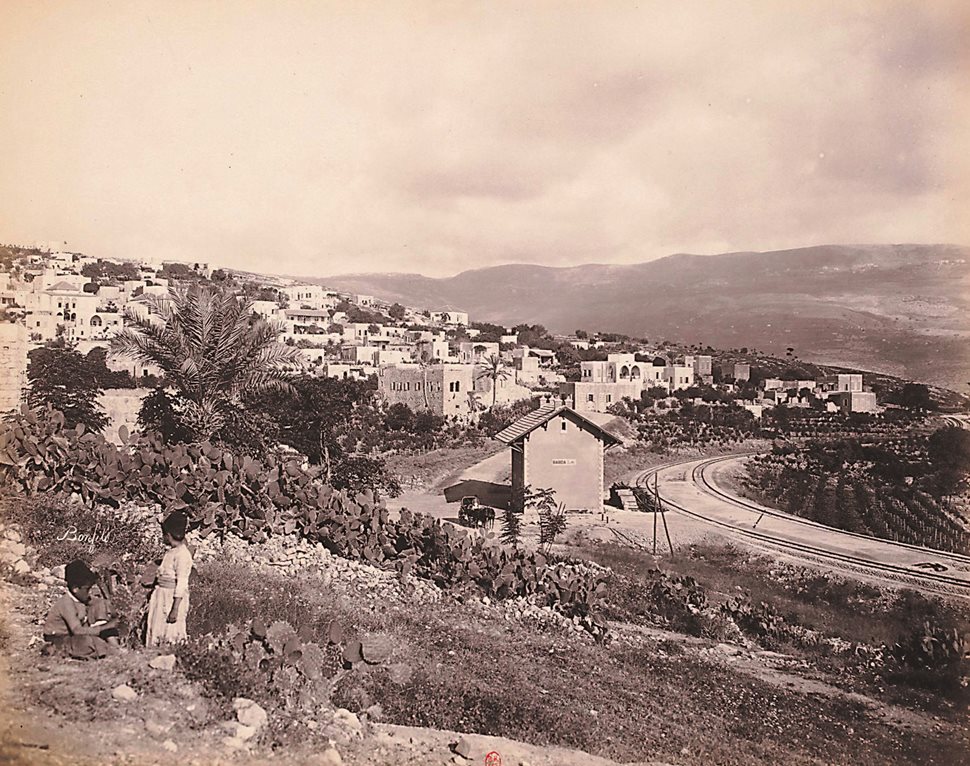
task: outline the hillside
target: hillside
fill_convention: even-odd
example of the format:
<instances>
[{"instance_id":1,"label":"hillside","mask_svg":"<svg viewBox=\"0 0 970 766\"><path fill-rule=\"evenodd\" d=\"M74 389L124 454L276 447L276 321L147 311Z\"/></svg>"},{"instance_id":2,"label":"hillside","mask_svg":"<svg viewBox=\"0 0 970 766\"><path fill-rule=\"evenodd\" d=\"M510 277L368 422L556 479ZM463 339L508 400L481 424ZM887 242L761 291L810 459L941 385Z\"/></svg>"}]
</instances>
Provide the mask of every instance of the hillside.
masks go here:
<instances>
[{"instance_id":1,"label":"hillside","mask_svg":"<svg viewBox=\"0 0 970 766\"><path fill-rule=\"evenodd\" d=\"M482 321L541 323L557 333L583 328L730 348L746 346L781 356L792 346L803 359L881 371L962 390L970 376L970 248L952 245L832 245L762 253L748 252L708 256L679 254L644 263L625 265L592 264L566 268L527 265L507 265L467 271L449 278L434 279L414 274L364 274L329 277L312 280L337 288L419 306L463 309Z\"/></svg>"}]
</instances>

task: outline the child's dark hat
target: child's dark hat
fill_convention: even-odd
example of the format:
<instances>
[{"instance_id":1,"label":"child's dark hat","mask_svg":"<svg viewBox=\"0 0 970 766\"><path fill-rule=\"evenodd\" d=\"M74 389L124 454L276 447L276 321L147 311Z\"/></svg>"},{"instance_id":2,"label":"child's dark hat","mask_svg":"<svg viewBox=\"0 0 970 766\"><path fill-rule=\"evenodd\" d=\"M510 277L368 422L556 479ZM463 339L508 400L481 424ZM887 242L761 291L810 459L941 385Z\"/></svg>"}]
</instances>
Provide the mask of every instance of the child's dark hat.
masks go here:
<instances>
[{"instance_id":1,"label":"child's dark hat","mask_svg":"<svg viewBox=\"0 0 970 766\"><path fill-rule=\"evenodd\" d=\"M83 560L78 559L68 563L65 567L65 580L69 588L73 588L89 586L93 585L97 580L97 576Z\"/></svg>"},{"instance_id":2,"label":"child's dark hat","mask_svg":"<svg viewBox=\"0 0 970 766\"><path fill-rule=\"evenodd\" d=\"M186 533L188 521L187 517L182 512L174 511L167 516L162 523L162 527L163 531L169 534L176 539L183 539Z\"/></svg>"}]
</instances>

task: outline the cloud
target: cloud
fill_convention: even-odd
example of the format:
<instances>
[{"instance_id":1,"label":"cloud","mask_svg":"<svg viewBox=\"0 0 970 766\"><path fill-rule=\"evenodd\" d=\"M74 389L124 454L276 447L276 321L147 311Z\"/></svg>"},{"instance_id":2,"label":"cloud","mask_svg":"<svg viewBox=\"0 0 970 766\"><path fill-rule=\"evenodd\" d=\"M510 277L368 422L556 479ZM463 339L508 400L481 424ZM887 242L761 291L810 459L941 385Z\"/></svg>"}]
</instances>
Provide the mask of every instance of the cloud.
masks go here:
<instances>
[{"instance_id":1,"label":"cloud","mask_svg":"<svg viewBox=\"0 0 970 766\"><path fill-rule=\"evenodd\" d=\"M970 13L949 2L757 2L461 4L404 2L380 8L348 3L310 4L250 0L230 8L186 2L99 7L59 2L18 5L0 32L0 139L10 158L0 166L0 238L12 241L57 240L93 254L202 258L239 268L307 274L401 270L440 274L516 259L560 265L592 261L639 261L678 251L761 249L843 241L968 241L967 203L967 29Z\"/></svg>"}]
</instances>

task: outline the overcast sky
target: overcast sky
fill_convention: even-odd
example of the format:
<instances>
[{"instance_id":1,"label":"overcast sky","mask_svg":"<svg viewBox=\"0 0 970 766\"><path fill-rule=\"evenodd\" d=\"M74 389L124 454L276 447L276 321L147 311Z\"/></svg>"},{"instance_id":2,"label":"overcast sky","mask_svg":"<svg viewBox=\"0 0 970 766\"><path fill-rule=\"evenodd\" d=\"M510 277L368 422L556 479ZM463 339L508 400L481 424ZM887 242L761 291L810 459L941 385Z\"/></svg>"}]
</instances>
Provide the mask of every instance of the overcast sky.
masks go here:
<instances>
[{"instance_id":1,"label":"overcast sky","mask_svg":"<svg viewBox=\"0 0 970 766\"><path fill-rule=\"evenodd\" d=\"M835 243L892 242L970 242L970 193L970 3L932 0L705 2L420 2L400 3L247 1L77 2L6 0L0 6L0 242L58 241L91 255L169 257L277 273L316 275L369 271L405 271L439 275L511 261L553 265L643 261L682 251L703 253Z\"/></svg>"}]
</instances>

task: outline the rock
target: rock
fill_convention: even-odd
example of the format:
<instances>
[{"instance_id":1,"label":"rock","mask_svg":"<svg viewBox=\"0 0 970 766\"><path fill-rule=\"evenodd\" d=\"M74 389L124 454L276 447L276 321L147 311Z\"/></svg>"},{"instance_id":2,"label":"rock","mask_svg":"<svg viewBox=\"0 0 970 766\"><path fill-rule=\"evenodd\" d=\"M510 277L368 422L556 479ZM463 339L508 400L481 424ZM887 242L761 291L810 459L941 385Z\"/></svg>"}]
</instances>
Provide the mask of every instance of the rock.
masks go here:
<instances>
[{"instance_id":1,"label":"rock","mask_svg":"<svg viewBox=\"0 0 970 766\"><path fill-rule=\"evenodd\" d=\"M4 551L9 553L11 556L19 558L26 554L26 548L24 544L10 540L4 540L0 546Z\"/></svg>"},{"instance_id":2,"label":"rock","mask_svg":"<svg viewBox=\"0 0 970 766\"><path fill-rule=\"evenodd\" d=\"M122 684L112 689L112 696L118 700L128 702L133 701L138 698L138 694L136 691L126 684Z\"/></svg>"},{"instance_id":3,"label":"rock","mask_svg":"<svg viewBox=\"0 0 970 766\"><path fill-rule=\"evenodd\" d=\"M22 559L18 559L13 566L14 572L18 574L24 574L30 571L30 566L26 561Z\"/></svg>"},{"instance_id":4,"label":"rock","mask_svg":"<svg viewBox=\"0 0 970 766\"><path fill-rule=\"evenodd\" d=\"M147 720L145 723L145 728L148 733L156 737L164 735L172 728L172 724L163 724L153 720Z\"/></svg>"},{"instance_id":5,"label":"rock","mask_svg":"<svg viewBox=\"0 0 970 766\"><path fill-rule=\"evenodd\" d=\"M268 716L263 708L253 701L247 698L238 697L233 700L233 708L236 714L239 723L257 730L265 726L268 720Z\"/></svg>"},{"instance_id":6,"label":"rock","mask_svg":"<svg viewBox=\"0 0 970 766\"><path fill-rule=\"evenodd\" d=\"M362 725L357 715L346 709L342 708L338 708L333 715L333 720L336 725L358 737L362 735Z\"/></svg>"},{"instance_id":7,"label":"rock","mask_svg":"<svg viewBox=\"0 0 970 766\"><path fill-rule=\"evenodd\" d=\"M248 746L245 741L234 737L225 737L222 741L224 746L232 750L247 750Z\"/></svg>"},{"instance_id":8,"label":"rock","mask_svg":"<svg viewBox=\"0 0 970 766\"><path fill-rule=\"evenodd\" d=\"M467 759L471 759L472 746L466 737L461 737L457 742L453 744L452 748L455 753Z\"/></svg>"},{"instance_id":9,"label":"rock","mask_svg":"<svg viewBox=\"0 0 970 766\"><path fill-rule=\"evenodd\" d=\"M257 730L255 727L245 725L235 721L235 728L233 736L238 739L245 741L249 740L256 734Z\"/></svg>"},{"instance_id":10,"label":"rock","mask_svg":"<svg viewBox=\"0 0 970 766\"><path fill-rule=\"evenodd\" d=\"M389 636L371 635L365 637L362 641L362 654L365 661L369 664L378 664L386 661L389 657L393 649L394 643Z\"/></svg>"},{"instance_id":11,"label":"rock","mask_svg":"<svg viewBox=\"0 0 970 766\"><path fill-rule=\"evenodd\" d=\"M161 655L154 658L149 662L149 666L154 669L168 671L172 671L175 666L176 659L175 655Z\"/></svg>"},{"instance_id":12,"label":"rock","mask_svg":"<svg viewBox=\"0 0 970 766\"><path fill-rule=\"evenodd\" d=\"M12 541L17 543L22 542L21 534L17 531L11 528L7 528L4 532L5 539Z\"/></svg>"},{"instance_id":13,"label":"rock","mask_svg":"<svg viewBox=\"0 0 970 766\"><path fill-rule=\"evenodd\" d=\"M162 744L163 749L169 752L175 753L178 749L178 747L173 740L167 738Z\"/></svg>"},{"instance_id":14,"label":"rock","mask_svg":"<svg viewBox=\"0 0 970 766\"><path fill-rule=\"evenodd\" d=\"M314 766L343 766L343 761L339 752L336 748L332 746L317 756L313 761Z\"/></svg>"}]
</instances>

